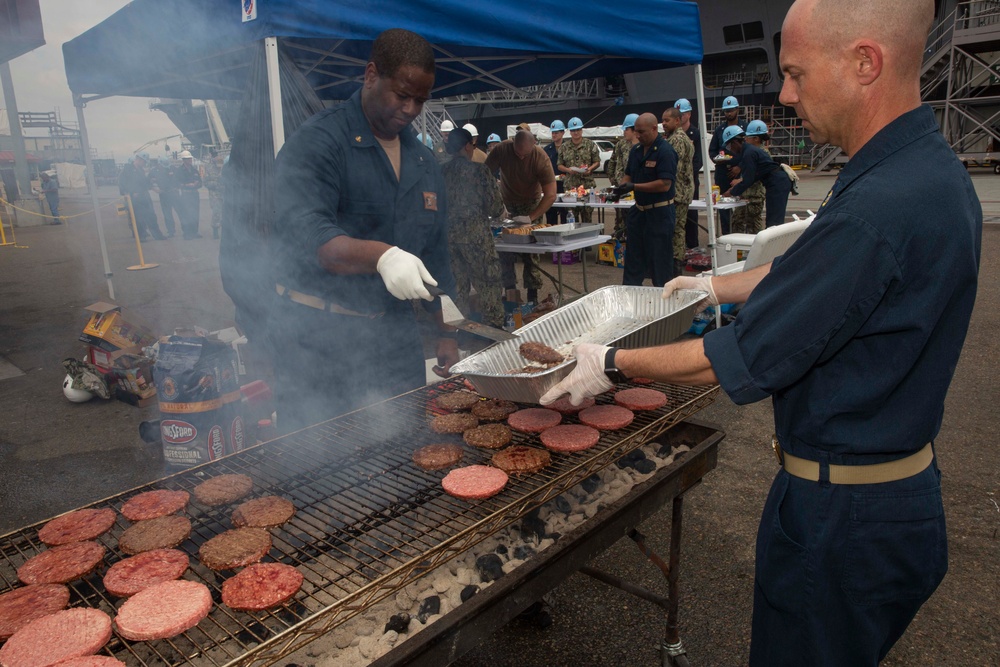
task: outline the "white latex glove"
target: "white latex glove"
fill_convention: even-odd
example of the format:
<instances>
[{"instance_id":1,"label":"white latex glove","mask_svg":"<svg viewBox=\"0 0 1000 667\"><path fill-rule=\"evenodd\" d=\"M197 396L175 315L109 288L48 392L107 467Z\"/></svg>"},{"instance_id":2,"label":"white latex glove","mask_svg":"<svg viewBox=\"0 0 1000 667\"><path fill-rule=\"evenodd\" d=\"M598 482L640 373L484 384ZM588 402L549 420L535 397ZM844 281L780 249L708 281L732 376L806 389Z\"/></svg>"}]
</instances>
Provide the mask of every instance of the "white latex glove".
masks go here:
<instances>
[{"instance_id":1,"label":"white latex glove","mask_svg":"<svg viewBox=\"0 0 1000 667\"><path fill-rule=\"evenodd\" d=\"M576 365L573 371L540 398L540 404L549 405L565 394L569 394L571 403L576 406L581 404L584 398L596 396L612 388L614 384L605 373L605 357L610 347L585 343L577 346L574 351L576 359Z\"/></svg>"},{"instance_id":2,"label":"white latex glove","mask_svg":"<svg viewBox=\"0 0 1000 667\"><path fill-rule=\"evenodd\" d=\"M665 299L670 297L675 291L688 289L704 291L708 293L708 297L699 302L696 312L700 313L710 306L718 306L719 302L712 284L712 276L699 277L689 276L680 276L671 280L664 285L662 296Z\"/></svg>"},{"instance_id":3,"label":"white latex glove","mask_svg":"<svg viewBox=\"0 0 1000 667\"><path fill-rule=\"evenodd\" d=\"M529 224L532 222L531 218L527 215L519 215L521 216L516 216L512 218L513 222L521 224Z\"/></svg>"},{"instance_id":4,"label":"white latex glove","mask_svg":"<svg viewBox=\"0 0 1000 667\"><path fill-rule=\"evenodd\" d=\"M427 283L436 286L437 282L432 276L418 257L401 249L397 246L393 246L382 254L377 263L376 269L381 276L388 291L396 298L402 300L409 300L419 298L432 301L432 297L423 284Z\"/></svg>"}]
</instances>

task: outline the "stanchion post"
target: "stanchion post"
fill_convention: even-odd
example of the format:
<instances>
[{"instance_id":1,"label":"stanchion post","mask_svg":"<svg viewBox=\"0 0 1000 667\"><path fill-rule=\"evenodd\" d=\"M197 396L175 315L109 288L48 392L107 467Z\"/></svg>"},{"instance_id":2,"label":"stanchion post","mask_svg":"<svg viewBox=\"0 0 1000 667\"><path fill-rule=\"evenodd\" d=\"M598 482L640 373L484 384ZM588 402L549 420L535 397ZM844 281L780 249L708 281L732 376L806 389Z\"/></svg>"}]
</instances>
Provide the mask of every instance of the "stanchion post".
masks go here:
<instances>
[{"instance_id":1,"label":"stanchion post","mask_svg":"<svg viewBox=\"0 0 1000 667\"><path fill-rule=\"evenodd\" d=\"M129 195L124 195L127 202L131 225L133 232L140 262L139 264L127 267L127 270L133 271L138 270L143 270L157 267L159 265L155 263L151 264L145 264L140 239L138 231L131 198Z\"/></svg>"}]
</instances>

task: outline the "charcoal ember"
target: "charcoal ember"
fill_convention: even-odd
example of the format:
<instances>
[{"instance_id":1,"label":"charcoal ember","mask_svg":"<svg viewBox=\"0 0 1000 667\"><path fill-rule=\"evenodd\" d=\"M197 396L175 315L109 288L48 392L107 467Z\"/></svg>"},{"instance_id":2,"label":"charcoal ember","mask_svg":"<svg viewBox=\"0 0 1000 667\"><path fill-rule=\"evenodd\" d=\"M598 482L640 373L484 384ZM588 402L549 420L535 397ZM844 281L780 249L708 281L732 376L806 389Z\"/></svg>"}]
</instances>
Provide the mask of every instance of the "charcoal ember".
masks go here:
<instances>
[{"instance_id":1,"label":"charcoal ember","mask_svg":"<svg viewBox=\"0 0 1000 667\"><path fill-rule=\"evenodd\" d=\"M500 578L504 574L502 561L498 555L490 552L479 557L476 562L476 567L482 582L491 582Z\"/></svg>"},{"instance_id":2,"label":"charcoal ember","mask_svg":"<svg viewBox=\"0 0 1000 667\"><path fill-rule=\"evenodd\" d=\"M440 600L439 596L434 595L426 598L422 601L418 611L417 618L421 624L426 624L427 620L432 616L440 613Z\"/></svg>"},{"instance_id":3,"label":"charcoal ember","mask_svg":"<svg viewBox=\"0 0 1000 667\"><path fill-rule=\"evenodd\" d=\"M502 556L506 556L508 553L508 549L506 545L502 544L498 545L496 549L495 548L496 553Z\"/></svg>"},{"instance_id":4,"label":"charcoal ember","mask_svg":"<svg viewBox=\"0 0 1000 667\"><path fill-rule=\"evenodd\" d=\"M549 537L554 541L552 542L558 541L561 537L561 533L559 532L552 532Z\"/></svg>"},{"instance_id":5,"label":"charcoal ember","mask_svg":"<svg viewBox=\"0 0 1000 667\"><path fill-rule=\"evenodd\" d=\"M521 539L525 541L529 541L533 540L540 541L546 536L546 527L545 522L538 517L536 513L525 517L522 521L520 527L520 531Z\"/></svg>"},{"instance_id":6,"label":"charcoal ember","mask_svg":"<svg viewBox=\"0 0 1000 667\"><path fill-rule=\"evenodd\" d=\"M587 493L590 494L597 490L601 483L601 478L597 473L583 480L581 484L582 489Z\"/></svg>"},{"instance_id":7,"label":"charcoal ember","mask_svg":"<svg viewBox=\"0 0 1000 667\"><path fill-rule=\"evenodd\" d=\"M570 514L572 511L572 507L568 500L564 496L560 495L555 498L554 502L556 509L565 514Z\"/></svg>"},{"instance_id":8,"label":"charcoal ember","mask_svg":"<svg viewBox=\"0 0 1000 667\"><path fill-rule=\"evenodd\" d=\"M515 559L524 560L528 559L536 553L535 549L529 545L521 545L514 548L513 556Z\"/></svg>"},{"instance_id":9,"label":"charcoal ember","mask_svg":"<svg viewBox=\"0 0 1000 667\"><path fill-rule=\"evenodd\" d=\"M480 591L480 587L475 585L470 584L464 587L460 594L461 601L464 603Z\"/></svg>"},{"instance_id":10,"label":"charcoal ember","mask_svg":"<svg viewBox=\"0 0 1000 667\"><path fill-rule=\"evenodd\" d=\"M403 612L392 616L385 625L384 632L394 631L401 634L407 632L411 619L410 614Z\"/></svg>"},{"instance_id":11,"label":"charcoal ember","mask_svg":"<svg viewBox=\"0 0 1000 667\"><path fill-rule=\"evenodd\" d=\"M656 464L651 460L645 458L633 464L633 468L640 474L648 474L656 470Z\"/></svg>"},{"instance_id":12,"label":"charcoal ember","mask_svg":"<svg viewBox=\"0 0 1000 667\"><path fill-rule=\"evenodd\" d=\"M657 456L663 458L668 458L672 455L673 451L673 446L668 443L664 443L666 444L661 444L657 452Z\"/></svg>"},{"instance_id":13,"label":"charcoal ember","mask_svg":"<svg viewBox=\"0 0 1000 667\"><path fill-rule=\"evenodd\" d=\"M646 460L646 454L641 450L637 449L619 458L616 464L619 469L632 468L640 461Z\"/></svg>"}]
</instances>

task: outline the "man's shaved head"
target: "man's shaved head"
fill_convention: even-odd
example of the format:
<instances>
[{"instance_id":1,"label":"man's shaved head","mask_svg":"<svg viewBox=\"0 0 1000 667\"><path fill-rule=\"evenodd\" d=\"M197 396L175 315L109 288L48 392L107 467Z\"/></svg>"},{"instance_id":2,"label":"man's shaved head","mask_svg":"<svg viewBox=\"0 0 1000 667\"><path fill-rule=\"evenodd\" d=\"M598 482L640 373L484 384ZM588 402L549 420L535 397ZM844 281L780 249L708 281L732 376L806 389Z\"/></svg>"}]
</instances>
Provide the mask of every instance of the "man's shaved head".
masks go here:
<instances>
[{"instance_id":1,"label":"man's shaved head","mask_svg":"<svg viewBox=\"0 0 1000 667\"><path fill-rule=\"evenodd\" d=\"M634 130L641 144L646 147L650 146L656 139L659 134L659 125L657 117L651 113L642 113L635 122Z\"/></svg>"}]
</instances>

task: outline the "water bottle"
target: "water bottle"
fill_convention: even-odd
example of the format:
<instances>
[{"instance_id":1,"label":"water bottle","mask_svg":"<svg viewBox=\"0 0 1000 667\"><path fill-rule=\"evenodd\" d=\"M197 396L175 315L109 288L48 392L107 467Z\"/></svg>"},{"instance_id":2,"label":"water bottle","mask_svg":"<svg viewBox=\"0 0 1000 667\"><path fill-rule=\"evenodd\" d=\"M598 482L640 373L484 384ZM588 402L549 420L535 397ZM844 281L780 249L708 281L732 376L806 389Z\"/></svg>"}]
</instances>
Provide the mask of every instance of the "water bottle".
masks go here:
<instances>
[{"instance_id":1,"label":"water bottle","mask_svg":"<svg viewBox=\"0 0 1000 667\"><path fill-rule=\"evenodd\" d=\"M573 209L569 209L566 219L567 224L575 224L576 220L574 214Z\"/></svg>"}]
</instances>

